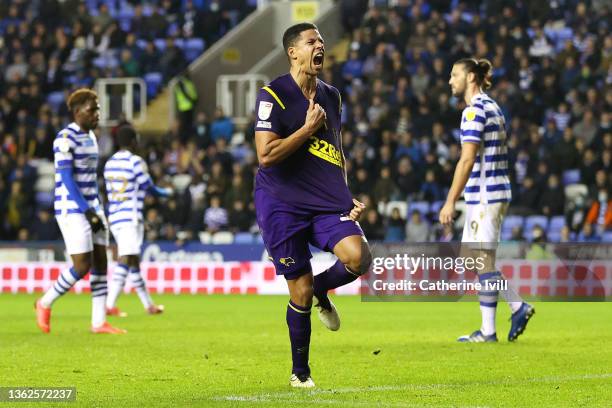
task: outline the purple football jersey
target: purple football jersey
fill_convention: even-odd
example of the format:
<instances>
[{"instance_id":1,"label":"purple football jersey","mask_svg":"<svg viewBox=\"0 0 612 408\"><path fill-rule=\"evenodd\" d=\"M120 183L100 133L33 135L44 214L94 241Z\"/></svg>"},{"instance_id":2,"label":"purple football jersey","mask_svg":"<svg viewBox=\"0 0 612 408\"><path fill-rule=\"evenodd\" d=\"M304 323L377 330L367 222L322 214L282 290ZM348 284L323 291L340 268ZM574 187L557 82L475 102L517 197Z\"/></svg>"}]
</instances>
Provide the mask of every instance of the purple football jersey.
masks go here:
<instances>
[{"instance_id":1,"label":"purple football jersey","mask_svg":"<svg viewBox=\"0 0 612 408\"><path fill-rule=\"evenodd\" d=\"M322 127L293 154L278 164L265 168L260 167L256 177L256 188L261 190L284 202L297 208L319 212L343 212L353 208L352 197L345 181L341 149L340 122L341 98L338 90L322 81L318 80L314 101L324 108L327 116L326 125ZM303 126L309 103L290 73L279 77L260 90L257 98L255 131L270 131L285 139Z\"/></svg>"}]
</instances>

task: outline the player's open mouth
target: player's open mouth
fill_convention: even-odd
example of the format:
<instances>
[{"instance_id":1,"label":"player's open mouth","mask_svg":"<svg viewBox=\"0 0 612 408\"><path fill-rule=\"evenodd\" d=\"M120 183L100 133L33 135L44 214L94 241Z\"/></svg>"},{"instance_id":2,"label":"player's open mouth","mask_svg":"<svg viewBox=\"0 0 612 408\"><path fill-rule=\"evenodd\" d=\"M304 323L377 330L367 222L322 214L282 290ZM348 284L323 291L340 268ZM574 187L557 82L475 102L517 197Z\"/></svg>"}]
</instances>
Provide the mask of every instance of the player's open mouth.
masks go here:
<instances>
[{"instance_id":1,"label":"player's open mouth","mask_svg":"<svg viewBox=\"0 0 612 408\"><path fill-rule=\"evenodd\" d=\"M324 58L324 53L322 52L318 52L320 53L315 54L313 60L313 65L317 66L321 66L323 64Z\"/></svg>"}]
</instances>

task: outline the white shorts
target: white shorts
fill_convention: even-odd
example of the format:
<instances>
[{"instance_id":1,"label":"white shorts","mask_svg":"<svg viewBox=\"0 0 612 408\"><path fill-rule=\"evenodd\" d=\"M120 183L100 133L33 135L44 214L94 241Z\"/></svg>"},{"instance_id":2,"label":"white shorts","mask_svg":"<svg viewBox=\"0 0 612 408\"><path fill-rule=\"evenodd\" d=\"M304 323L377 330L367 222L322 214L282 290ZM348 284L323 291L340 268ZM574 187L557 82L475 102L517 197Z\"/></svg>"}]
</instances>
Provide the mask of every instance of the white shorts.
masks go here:
<instances>
[{"instance_id":1,"label":"white shorts","mask_svg":"<svg viewBox=\"0 0 612 408\"><path fill-rule=\"evenodd\" d=\"M466 210L464 227L463 231L462 242L469 243L494 244L492 249L494 249L499 242L502 223L508 207L510 203L504 202L499 203L485 204L466 205Z\"/></svg>"},{"instance_id":2,"label":"white shorts","mask_svg":"<svg viewBox=\"0 0 612 408\"><path fill-rule=\"evenodd\" d=\"M144 235L144 224L141 222L134 223L130 222L123 222L111 227L111 231L115 240L117 243L117 256L137 255L140 256Z\"/></svg>"},{"instance_id":3,"label":"white shorts","mask_svg":"<svg viewBox=\"0 0 612 408\"><path fill-rule=\"evenodd\" d=\"M92 232L91 227L84 214L76 213L61 215L57 215L56 219L63 237L66 247L67 253L70 255L86 253L93 251L93 245L100 245L109 246L108 224L106 218L103 212L98 212L97 214L105 225L105 229L101 230L94 234Z\"/></svg>"}]
</instances>

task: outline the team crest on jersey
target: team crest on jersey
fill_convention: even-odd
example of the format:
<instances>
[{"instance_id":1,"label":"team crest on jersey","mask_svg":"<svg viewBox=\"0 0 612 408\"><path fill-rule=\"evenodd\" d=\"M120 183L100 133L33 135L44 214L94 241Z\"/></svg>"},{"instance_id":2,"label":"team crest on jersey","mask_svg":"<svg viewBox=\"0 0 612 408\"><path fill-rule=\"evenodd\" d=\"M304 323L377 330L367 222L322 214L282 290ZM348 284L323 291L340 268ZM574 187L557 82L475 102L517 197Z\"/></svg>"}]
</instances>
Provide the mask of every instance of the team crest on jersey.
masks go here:
<instances>
[{"instance_id":1,"label":"team crest on jersey","mask_svg":"<svg viewBox=\"0 0 612 408\"><path fill-rule=\"evenodd\" d=\"M279 261L281 264L287 267L288 267L296 263L294 259L291 257L286 257L284 258L280 258Z\"/></svg>"},{"instance_id":2,"label":"team crest on jersey","mask_svg":"<svg viewBox=\"0 0 612 408\"><path fill-rule=\"evenodd\" d=\"M261 120L267 120L270 116L273 106L272 102L260 101L259 107L258 110L258 115Z\"/></svg>"},{"instance_id":3,"label":"team crest on jersey","mask_svg":"<svg viewBox=\"0 0 612 408\"><path fill-rule=\"evenodd\" d=\"M474 108L469 108L466 110L466 114L465 117L467 121L473 121L476 117L476 112Z\"/></svg>"},{"instance_id":4,"label":"team crest on jersey","mask_svg":"<svg viewBox=\"0 0 612 408\"><path fill-rule=\"evenodd\" d=\"M57 144L58 148L61 153L67 153L70 149L70 145L69 140L65 137L57 140Z\"/></svg>"}]
</instances>

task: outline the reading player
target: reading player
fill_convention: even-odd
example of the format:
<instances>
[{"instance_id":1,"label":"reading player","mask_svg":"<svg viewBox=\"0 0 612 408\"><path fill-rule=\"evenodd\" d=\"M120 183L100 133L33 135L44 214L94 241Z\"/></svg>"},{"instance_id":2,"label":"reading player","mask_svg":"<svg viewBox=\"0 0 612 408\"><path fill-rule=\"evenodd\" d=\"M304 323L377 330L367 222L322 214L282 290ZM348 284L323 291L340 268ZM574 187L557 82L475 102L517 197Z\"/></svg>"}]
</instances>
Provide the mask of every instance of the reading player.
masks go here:
<instances>
[{"instance_id":1,"label":"reading player","mask_svg":"<svg viewBox=\"0 0 612 408\"><path fill-rule=\"evenodd\" d=\"M75 283L91 270L90 281L92 300L92 321L91 332L96 333L122 334L126 331L115 328L106 322L107 270L106 248L108 244L108 226L98 196L97 174L98 154L97 140L93 130L97 127L99 119L99 106L96 93L88 89L79 89L70 95L67 102L68 107L74 117L74 121L58 133L53 144L56 183L54 206L56 218L73 265L70 269L64 270L54 284L36 303L37 324L44 333L50 332L51 305L60 297L69 291Z\"/></svg>"},{"instance_id":2,"label":"reading player","mask_svg":"<svg viewBox=\"0 0 612 408\"><path fill-rule=\"evenodd\" d=\"M172 194L172 190L154 185L146 169L146 164L141 157L133 153L137 147L137 136L135 131L130 125L124 125L118 130L117 137L119 149L105 164L104 175L109 201L108 209L110 228L117 244L118 262L115 267L107 301L107 314L122 317L128 316L116 307L116 301L124 287L126 279L128 275L146 311L150 314L161 314L164 309L163 305L155 305L150 296L140 272L140 256L144 233L143 216L143 204L146 193L151 192L154 196L167 197Z\"/></svg>"},{"instance_id":3,"label":"reading player","mask_svg":"<svg viewBox=\"0 0 612 408\"><path fill-rule=\"evenodd\" d=\"M484 288L487 282L493 283L503 281L503 277L495 266L495 251L500 238L500 228L511 198L511 189L508 173L508 163L504 117L497 103L483 92L491 86L492 64L486 59L465 58L456 62L452 69L449 82L454 96L464 99L467 105L462 114L461 127L461 154L446 201L439 214L440 222L445 225L450 225L453 221L456 202L463 191L466 205L466 214L462 240L468 248L479 252L478 256L483 255L487 261L484 270L479 272L479 280ZM461 336L457 341L466 342L497 342L495 318L499 290L486 289L479 292L479 299L482 318L481 328L469 335ZM536 311L533 307L522 300L516 293L503 290L502 294L508 302L512 311L511 324L508 340L513 342L524 331L529 320Z\"/></svg>"},{"instance_id":4,"label":"reading player","mask_svg":"<svg viewBox=\"0 0 612 408\"><path fill-rule=\"evenodd\" d=\"M290 72L277 78L260 90L257 100L256 147L260 166L256 177L255 202L258 223L269 255L276 268L276 274L285 276L290 294L286 317L291 345L293 366L290 384L294 387L314 387L308 362L311 328L310 313L314 296L321 321L329 330L339 330L340 322L336 308L327 296L327 291L352 282L367 271L371 262L370 250L358 222L365 206L351 196L347 185L340 131L341 98L338 90L316 78L322 69L325 55L324 42L315 24L301 23L286 29L283 38L283 45L290 63ZM309 243L325 251L333 252L339 259L332 267L313 278L310 259Z\"/></svg>"}]
</instances>

